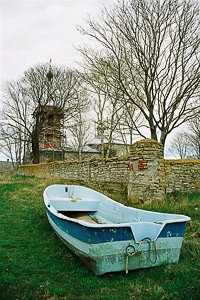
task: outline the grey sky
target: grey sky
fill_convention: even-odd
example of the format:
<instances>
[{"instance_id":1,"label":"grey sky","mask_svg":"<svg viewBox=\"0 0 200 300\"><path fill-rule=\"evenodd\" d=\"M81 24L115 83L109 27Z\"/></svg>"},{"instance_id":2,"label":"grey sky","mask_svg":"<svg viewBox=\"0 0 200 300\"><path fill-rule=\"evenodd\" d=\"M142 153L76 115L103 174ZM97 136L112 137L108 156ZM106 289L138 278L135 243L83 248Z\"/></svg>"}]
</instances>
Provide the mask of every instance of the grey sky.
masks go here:
<instances>
[{"instance_id":1,"label":"grey sky","mask_svg":"<svg viewBox=\"0 0 200 300\"><path fill-rule=\"evenodd\" d=\"M51 58L55 64L68 66L71 67L76 66L74 61L80 59L79 53L74 47L88 42L76 29L77 25L84 25L84 18L87 18L88 14L95 17L100 13L104 5L108 6L118 0L0 0L0 108L1 106L1 89L4 82L14 79L19 79L27 69L38 63L43 63L48 62ZM0 152L0 160L6 158Z\"/></svg>"},{"instance_id":2,"label":"grey sky","mask_svg":"<svg viewBox=\"0 0 200 300\"><path fill-rule=\"evenodd\" d=\"M0 0L0 89L0 108L1 106L1 85L6 81L14 79L19 79L27 69L38 63L43 63L48 62L51 58L55 64L73 67L77 66L74 61L80 59L79 53L73 46L83 45L89 41L76 30L77 25L85 24L84 18L87 18L88 14L95 17L99 15L104 5L108 7L119 0Z\"/></svg>"},{"instance_id":3,"label":"grey sky","mask_svg":"<svg viewBox=\"0 0 200 300\"><path fill-rule=\"evenodd\" d=\"M8 80L20 78L25 70L39 62L43 63L48 61L51 57L54 63L65 65L70 67L74 66L74 60L79 59L79 55L74 46L87 42L81 34L77 31L76 26L84 23L84 19L89 14L96 17L100 12L103 4L108 5L116 0L0 0L0 32L1 36L0 41L0 74L1 82Z\"/></svg>"}]
</instances>

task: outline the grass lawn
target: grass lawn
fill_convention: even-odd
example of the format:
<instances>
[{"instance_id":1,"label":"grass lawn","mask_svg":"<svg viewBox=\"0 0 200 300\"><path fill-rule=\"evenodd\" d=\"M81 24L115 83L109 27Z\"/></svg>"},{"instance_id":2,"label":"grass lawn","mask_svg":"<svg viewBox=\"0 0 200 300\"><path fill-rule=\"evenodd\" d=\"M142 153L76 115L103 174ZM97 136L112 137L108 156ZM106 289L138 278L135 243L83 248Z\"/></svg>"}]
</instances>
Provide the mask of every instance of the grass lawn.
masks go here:
<instances>
[{"instance_id":1,"label":"grass lawn","mask_svg":"<svg viewBox=\"0 0 200 300\"><path fill-rule=\"evenodd\" d=\"M155 268L130 271L126 276L125 272L107 274L97 277L59 240L48 223L43 203L43 189L54 181L22 177L12 177L10 178L0 178L0 300L32 300L47 299L52 300L61 299L74 300L78 299L95 300L111 300L146 299L150 300L173 299L200 299L199 258L200 248L199 238L200 194L189 195L177 193L168 197L167 201L160 203L151 203L136 205L144 209L184 214L190 216L192 220L187 225L179 263L174 265L165 265ZM127 205L130 205L124 195L119 193L113 194L105 192L108 196Z\"/></svg>"}]
</instances>

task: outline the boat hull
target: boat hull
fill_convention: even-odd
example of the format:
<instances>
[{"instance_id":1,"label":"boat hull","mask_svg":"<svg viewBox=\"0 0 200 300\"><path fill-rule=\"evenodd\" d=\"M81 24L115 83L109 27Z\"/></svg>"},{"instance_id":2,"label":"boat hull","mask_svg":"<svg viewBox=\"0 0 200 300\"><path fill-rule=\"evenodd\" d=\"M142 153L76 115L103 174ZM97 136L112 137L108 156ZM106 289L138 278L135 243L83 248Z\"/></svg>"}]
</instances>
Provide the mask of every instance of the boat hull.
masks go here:
<instances>
[{"instance_id":1,"label":"boat hull","mask_svg":"<svg viewBox=\"0 0 200 300\"><path fill-rule=\"evenodd\" d=\"M71 250L97 275L101 275L108 272L126 271L126 273L130 270L153 267L164 264L177 263L179 260L182 243L186 222L179 223L167 224L160 233L159 237L154 241L148 239L144 239L140 242L136 242L134 237L130 228L117 228L113 227L109 228L91 228L85 227L72 221L68 221L58 217L53 214L47 209L47 214L49 222L58 236L67 246Z\"/></svg>"}]
</instances>

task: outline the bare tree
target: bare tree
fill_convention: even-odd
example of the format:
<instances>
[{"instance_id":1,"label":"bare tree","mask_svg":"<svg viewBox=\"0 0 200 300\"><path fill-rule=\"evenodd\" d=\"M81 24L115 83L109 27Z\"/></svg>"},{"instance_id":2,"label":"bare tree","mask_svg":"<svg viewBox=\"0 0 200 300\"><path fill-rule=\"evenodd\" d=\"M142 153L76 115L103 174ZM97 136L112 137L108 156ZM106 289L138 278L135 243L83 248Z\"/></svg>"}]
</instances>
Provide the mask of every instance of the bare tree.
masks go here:
<instances>
[{"instance_id":1,"label":"bare tree","mask_svg":"<svg viewBox=\"0 0 200 300\"><path fill-rule=\"evenodd\" d=\"M18 144L18 142L16 146L16 140L10 139L11 136L13 136L14 132L11 132L5 124L0 124L0 152L10 159L13 165L16 160L18 156L19 151L15 148Z\"/></svg>"},{"instance_id":2,"label":"bare tree","mask_svg":"<svg viewBox=\"0 0 200 300\"><path fill-rule=\"evenodd\" d=\"M131 144L133 143L135 138L139 136L145 138L145 136L142 129L145 129L144 120L142 113L134 106L127 102L125 102L125 104L118 114L119 121L117 127L117 129L122 140L127 144Z\"/></svg>"},{"instance_id":3,"label":"bare tree","mask_svg":"<svg viewBox=\"0 0 200 300\"><path fill-rule=\"evenodd\" d=\"M194 158L200 159L200 113L193 119L192 119L188 122L189 132L187 132L187 137L190 143L190 156Z\"/></svg>"},{"instance_id":4,"label":"bare tree","mask_svg":"<svg viewBox=\"0 0 200 300\"><path fill-rule=\"evenodd\" d=\"M184 131L181 133L176 134L172 142L170 147L170 151L174 156L179 158L182 159L188 158L188 156L190 152L190 146L188 138Z\"/></svg>"},{"instance_id":5,"label":"bare tree","mask_svg":"<svg viewBox=\"0 0 200 300\"><path fill-rule=\"evenodd\" d=\"M78 102L84 102L85 105L83 109L80 103L79 108L76 115L75 116L71 121L66 128L69 133L70 131L72 138L70 144L77 152L78 150L78 157L81 162L82 158L82 151L91 134L91 121L89 117L88 116L88 112L90 104L90 102L87 97L87 94L83 88L83 90L81 95L82 96L77 99Z\"/></svg>"},{"instance_id":6,"label":"bare tree","mask_svg":"<svg viewBox=\"0 0 200 300\"><path fill-rule=\"evenodd\" d=\"M102 157L109 157L111 148L112 141L114 137L122 135L122 130L119 135L120 124L126 103L124 100L125 94L120 88L118 83L113 76L113 70L115 67L112 58L101 55L101 52L97 51L89 52L87 48L83 48L79 49L85 58L81 64L84 70L84 80L87 82L89 91L92 96L94 105L94 110L96 114L96 121L97 133L101 140L101 151ZM135 122L131 124L133 129L135 123L137 118L135 118ZM105 145L105 137L106 139L106 148Z\"/></svg>"},{"instance_id":7,"label":"bare tree","mask_svg":"<svg viewBox=\"0 0 200 300\"><path fill-rule=\"evenodd\" d=\"M87 84L87 88L89 92L92 102L93 110L94 108L95 117L93 120L96 126L96 134L100 137L101 141L100 150L103 158L105 154L105 147L104 142L106 130L108 129L108 125L109 93L108 94L109 88L108 75L109 69L107 64L106 66L104 58L97 52L93 54L92 60L89 55L87 55L87 50L85 53L85 58L81 65L84 71L82 73L84 79ZM84 53L85 49L80 50Z\"/></svg>"},{"instance_id":8,"label":"bare tree","mask_svg":"<svg viewBox=\"0 0 200 300\"><path fill-rule=\"evenodd\" d=\"M183 132L177 134L171 144L170 151L173 155L180 157L182 159L187 158L200 159L200 115L197 115L196 117L187 122L187 126L185 130L181 131Z\"/></svg>"},{"instance_id":9,"label":"bare tree","mask_svg":"<svg viewBox=\"0 0 200 300\"><path fill-rule=\"evenodd\" d=\"M81 86L81 79L77 72L64 67L50 66L47 64L39 64L25 72L23 77L18 82L8 82L5 88L5 97L3 109L3 115L9 124L9 126L22 133L31 143L33 163L39 163L39 137L42 130L42 126L48 116L45 112L45 106L52 105L63 114L66 123L75 115L76 115L80 105L84 108L84 103L78 103L77 100Z\"/></svg>"},{"instance_id":10,"label":"bare tree","mask_svg":"<svg viewBox=\"0 0 200 300\"><path fill-rule=\"evenodd\" d=\"M150 132L151 138L158 140L164 145L167 137L173 130L193 117L197 114L198 107L190 104L195 103L199 93L200 74L199 41L199 2L195 0L121 0L109 10L104 8L101 18L97 21L90 18L87 21L85 28L78 28L82 33L93 38L100 45L102 54L112 59L113 71L112 77L125 95L128 103L137 107L141 112ZM88 49L87 54L92 61L92 51Z\"/></svg>"}]
</instances>

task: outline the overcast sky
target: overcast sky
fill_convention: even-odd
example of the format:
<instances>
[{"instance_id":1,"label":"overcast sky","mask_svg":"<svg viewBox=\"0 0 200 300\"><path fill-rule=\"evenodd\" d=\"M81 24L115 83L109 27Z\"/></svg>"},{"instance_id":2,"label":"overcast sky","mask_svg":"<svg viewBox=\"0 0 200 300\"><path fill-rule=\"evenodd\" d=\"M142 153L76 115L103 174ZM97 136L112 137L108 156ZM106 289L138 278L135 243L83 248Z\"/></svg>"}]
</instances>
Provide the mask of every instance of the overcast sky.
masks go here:
<instances>
[{"instance_id":1,"label":"overcast sky","mask_svg":"<svg viewBox=\"0 0 200 300\"><path fill-rule=\"evenodd\" d=\"M27 69L38 63L48 63L51 57L54 64L63 65L70 67L76 67L75 61L80 59L79 53L74 46L83 45L89 41L77 31L77 25L85 25L84 19L89 15L97 18L104 6L108 7L118 0L0 0L0 108L1 106L1 87L4 82L14 79L19 79Z\"/></svg>"},{"instance_id":2,"label":"overcast sky","mask_svg":"<svg viewBox=\"0 0 200 300\"><path fill-rule=\"evenodd\" d=\"M20 78L27 69L38 63L43 63L48 62L51 58L55 64L59 64L71 67L75 66L74 61L79 59L78 51L73 47L88 41L76 29L77 25L85 24L84 19L87 15L96 16L101 12L103 5L109 6L117 0L0 0L0 32L1 36L0 41L0 77L1 83L8 80Z\"/></svg>"},{"instance_id":3,"label":"overcast sky","mask_svg":"<svg viewBox=\"0 0 200 300\"><path fill-rule=\"evenodd\" d=\"M70 67L76 67L75 61L80 59L80 55L74 46L83 45L89 41L77 31L77 25L85 25L84 19L89 15L96 17L99 15L105 4L106 7L116 2L116 0L0 0L0 108L1 106L1 90L4 82L14 79L18 79L23 76L24 71L38 63L45 63L52 59L53 63L59 65L64 65ZM0 160L7 159L0 152Z\"/></svg>"}]
</instances>

